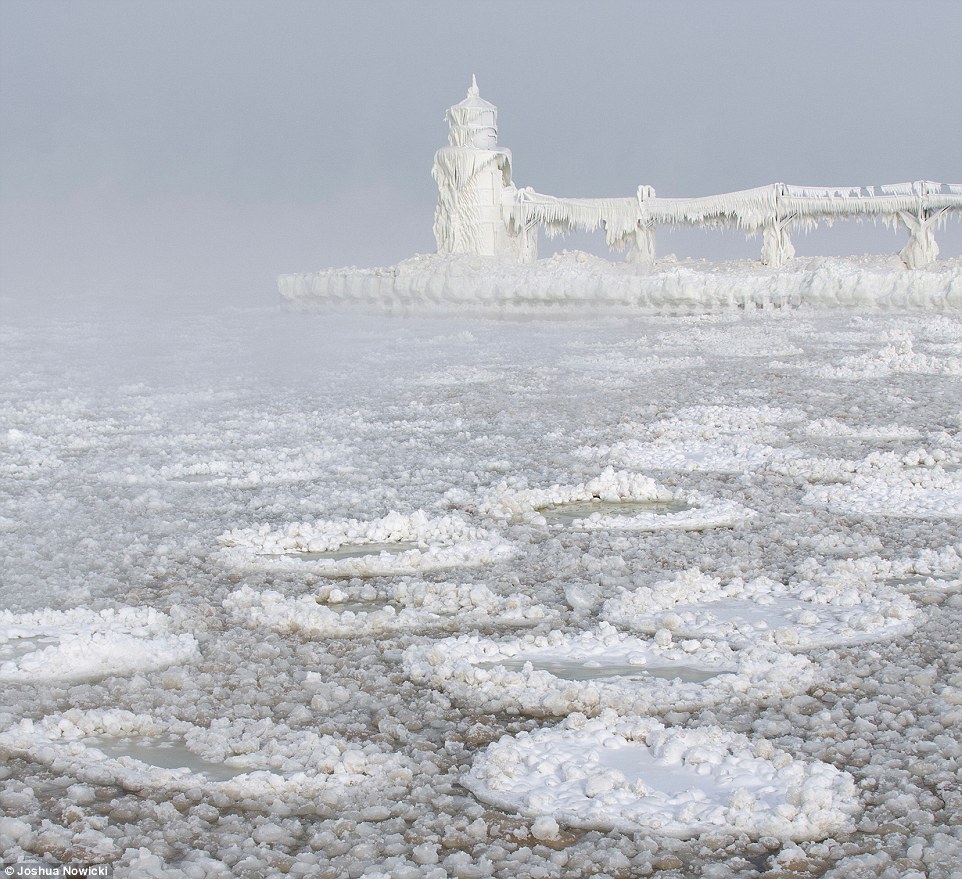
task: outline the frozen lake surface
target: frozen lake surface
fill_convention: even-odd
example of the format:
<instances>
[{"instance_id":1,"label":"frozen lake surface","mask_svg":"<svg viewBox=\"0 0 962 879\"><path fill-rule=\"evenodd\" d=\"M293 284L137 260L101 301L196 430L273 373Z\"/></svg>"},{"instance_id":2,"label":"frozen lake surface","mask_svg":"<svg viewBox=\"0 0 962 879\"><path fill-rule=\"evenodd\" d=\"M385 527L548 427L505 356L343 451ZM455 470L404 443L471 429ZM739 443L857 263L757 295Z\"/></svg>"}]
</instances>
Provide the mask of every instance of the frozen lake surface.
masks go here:
<instances>
[{"instance_id":1,"label":"frozen lake surface","mask_svg":"<svg viewBox=\"0 0 962 879\"><path fill-rule=\"evenodd\" d=\"M519 320L368 317L170 303L148 318L122 302L98 308L73 301L47 313L6 302L0 334L0 814L3 862L42 857L113 863L116 877L594 877L954 877L962 858L962 543L959 532L962 491L962 318L957 313L736 310L704 315ZM543 687L547 706L527 703L520 682ZM646 716L626 714L644 692ZM474 699L475 670L489 677Z\"/></svg>"}]
</instances>

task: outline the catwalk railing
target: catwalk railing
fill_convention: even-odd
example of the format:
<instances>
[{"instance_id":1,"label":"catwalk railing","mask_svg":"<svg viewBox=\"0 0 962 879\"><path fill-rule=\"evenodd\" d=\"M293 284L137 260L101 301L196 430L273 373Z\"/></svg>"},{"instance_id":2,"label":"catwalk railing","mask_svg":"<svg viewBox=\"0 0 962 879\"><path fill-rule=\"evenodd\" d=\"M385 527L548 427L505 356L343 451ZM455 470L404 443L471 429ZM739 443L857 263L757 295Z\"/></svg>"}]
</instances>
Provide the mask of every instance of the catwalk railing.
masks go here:
<instances>
[{"instance_id":1,"label":"catwalk railing","mask_svg":"<svg viewBox=\"0 0 962 879\"><path fill-rule=\"evenodd\" d=\"M892 226L904 226L910 239L899 255L907 267L914 268L931 263L940 252L934 235L952 213L962 214L962 184L917 182L866 187L835 187L797 186L780 183L758 188L699 198L659 198L650 186L639 186L636 198L572 199L543 195L529 188L516 191L506 212L509 226L527 242L536 226L543 227L550 237L577 229L591 231L604 227L609 247L628 250L628 259L643 264L655 258L655 230L658 225L738 228L750 235L763 234L761 263L777 267L795 256L790 234L796 228L806 229L845 218L880 221Z\"/></svg>"}]
</instances>

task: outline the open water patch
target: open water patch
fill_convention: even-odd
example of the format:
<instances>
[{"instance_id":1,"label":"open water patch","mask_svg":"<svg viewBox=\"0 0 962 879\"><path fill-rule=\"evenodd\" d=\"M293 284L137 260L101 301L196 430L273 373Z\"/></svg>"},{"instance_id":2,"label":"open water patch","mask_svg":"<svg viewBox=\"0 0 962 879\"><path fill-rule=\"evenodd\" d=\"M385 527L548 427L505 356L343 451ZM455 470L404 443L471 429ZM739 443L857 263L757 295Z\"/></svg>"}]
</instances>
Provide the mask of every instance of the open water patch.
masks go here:
<instances>
[{"instance_id":1,"label":"open water patch","mask_svg":"<svg viewBox=\"0 0 962 879\"><path fill-rule=\"evenodd\" d=\"M690 505L680 500L604 501L600 499L593 499L589 501L580 501L551 505L539 508L538 511L549 525L577 526L592 520L596 522L602 519L624 517L632 518L642 514L667 515L693 509Z\"/></svg>"},{"instance_id":2,"label":"open water patch","mask_svg":"<svg viewBox=\"0 0 962 879\"><path fill-rule=\"evenodd\" d=\"M691 730L668 728L652 718L623 718L609 710L593 720L576 714L557 726L507 737L485 748L461 781L480 801L539 820L544 830L547 823L591 830L649 834L687 839L707 832L795 840L822 839L852 828L859 804L853 777L826 763L797 760L764 740L755 741L711 725Z\"/></svg>"},{"instance_id":3,"label":"open water patch","mask_svg":"<svg viewBox=\"0 0 962 879\"><path fill-rule=\"evenodd\" d=\"M708 669L683 664L645 667L633 664L623 664L593 660L582 661L558 659L547 659L535 657L480 664L481 669L504 668L512 671L523 672L530 668L536 671L545 671L558 679L572 681L585 681L621 679L634 682L644 682L654 678L683 683L702 683L722 674L733 673L733 669L716 668Z\"/></svg>"},{"instance_id":4,"label":"open water patch","mask_svg":"<svg viewBox=\"0 0 962 879\"><path fill-rule=\"evenodd\" d=\"M902 592L912 595L923 593L954 593L962 591L962 571L943 575L925 574L917 574L887 578L886 583Z\"/></svg>"},{"instance_id":5,"label":"open water patch","mask_svg":"<svg viewBox=\"0 0 962 879\"><path fill-rule=\"evenodd\" d=\"M84 746L98 751L113 760L129 760L150 767L180 771L201 777L206 781L227 781L250 770L231 767L224 763L208 760L188 748L182 738L167 735L134 737L114 736L94 736L81 740Z\"/></svg>"},{"instance_id":6,"label":"open water patch","mask_svg":"<svg viewBox=\"0 0 962 879\"><path fill-rule=\"evenodd\" d=\"M292 559L304 562L312 562L322 560L339 560L371 557L385 555L389 556L412 550L427 550L429 546L411 541L392 542L361 544L346 544L334 550L322 551L299 551L283 553L265 553L260 555L265 558L279 558Z\"/></svg>"}]
</instances>

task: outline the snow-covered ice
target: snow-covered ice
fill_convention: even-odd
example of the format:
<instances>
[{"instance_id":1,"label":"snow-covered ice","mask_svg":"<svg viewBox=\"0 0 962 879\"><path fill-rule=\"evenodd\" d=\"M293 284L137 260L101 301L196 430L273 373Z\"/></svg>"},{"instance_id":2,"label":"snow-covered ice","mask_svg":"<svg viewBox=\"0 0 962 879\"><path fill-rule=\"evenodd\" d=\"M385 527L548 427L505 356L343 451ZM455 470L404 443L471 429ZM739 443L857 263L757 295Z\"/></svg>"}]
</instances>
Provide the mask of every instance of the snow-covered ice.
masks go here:
<instances>
[{"instance_id":1,"label":"snow-covered ice","mask_svg":"<svg viewBox=\"0 0 962 879\"><path fill-rule=\"evenodd\" d=\"M261 802L284 796L316 796L330 788L340 789L368 783L381 787L406 783L411 776L409 760L375 746L361 746L305 731L297 731L266 720L229 722L216 720L206 729L186 722L163 722L152 716L119 710L72 711L49 716L37 723L27 719L0 734L0 746L10 753L50 765L84 784L113 785L139 792L156 789L187 792L199 800L201 787L213 792L225 806Z\"/></svg>"},{"instance_id":2,"label":"snow-covered ice","mask_svg":"<svg viewBox=\"0 0 962 879\"><path fill-rule=\"evenodd\" d=\"M624 589L604 603L601 613L610 622L637 632L650 633L666 630L677 637L727 640L736 647L768 642L792 650L852 643L900 635L911 629L915 609L905 597L883 587L872 590L838 579L792 586L763 577L747 581L737 577L725 582L693 569L668 580L630 590Z\"/></svg>"},{"instance_id":3,"label":"snow-covered ice","mask_svg":"<svg viewBox=\"0 0 962 879\"><path fill-rule=\"evenodd\" d=\"M609 457L622 466L646 470L657 469L703 470L726 473L746 472L763 466L788 443L787 426L797 422L804 415L799 411L766 406L715 406L690 407L669 418L662 418L650 424L638 425L637 430L645 439L634 438L597 449L598 456Z\"/></svg>"},{"instance_id":4,"label":"snow-covered ice","mask_svg":"<svg viewBox=\"0 0 962 879\"><path fill-rule=\"evenodd\" d=\"M129 299L104 308L67 298L51 313L5 300L0 338L0 812L2 859L108 861L118 879L313 876L534 879L601 876L952 878L962 846L962 647L962 545L952 501L962 460L962 399L953 365L962 337L953 262L910 274L876 259L729 272L702 265L666 265L672 314L627 315L626 286L602 289L597 275L575 321L548 286L532 286L527 320L442 318L303 314L172 301L145 320ZM873 302L873 310L817 310L806 302ZM711 758L650 771L674 752ZM708 287L737 307L705 310ZM590 763L630 754L643 758L626 768ZM588 284L592 261L572 259ZM469 305L471 284L450 293ZM658 286L657 271L630 284ZM433 549L452 565L430 568Z\"/></svg>"},{"instance_id":5,"label":"snow-covered ice","mask_svg":"<svg viewBox=\"0 0 962 879\"><path fill-rule=\"evenodd\" d=\"M274 590L258 591L246 586L231 594L223 604L236 619L285 633L294 632L317 637L352 637L362 632L370 634L398 629L439 628L455 628L466 624L523 626L532 625L545 617L546 611L522 593L500 597L482 584L471 585L443 582L414 583L402 581L378 589L372 586L352 588L327 587L310 594L289 598Z\"/></svg>"},{"instance_id":6,"label":"snow-covered ice","mask_svg":"<svg viewBox=\"0 0 962 879\"><path fill-rule=\"evenodd\" d=\"M416 681L439 687L461 703L487 713L520 711L529 714L558 716L578 711L593 715L606 706L627 714L651 714L700 707L723 700L761 699L807 691L818 677L809 659L764 646L736 651L724 643L673 638L665 629L648 640L620 633L604 622L598 629L567 636L556 630L549 634L505 641L466 635L448 638L429 646L413 646L404 653L404 669Z\"/></svg>"},{"instance_id":7,"label":"snow-covered ice","mask_svg":"<svg viewBox=\"0 0 962 879\"><path fill-rule=\"evenodd\" d=\"M835 510L864 515L906 517L926 519L935 518L962 519L962 471L955 469L948 470L937 464L931 467L871 466L856 467L852 476L844 485L815 486L803 497L803 504L823 505Z\"/></svg>"},{"instance_id":8,"label":"snow-covered ice","mask_svg":"<svg viewBox=\"0 0 962 879\"><path fill-rule=\"evenodd\" d=\"M792 840L819 839L852 826L859 807L853 777L825 763L800 761L764 742L755 743L743 736L710 726L687 730L669 728L650 718L622 718L610 711L593 720L577 714L557 727L502 738L478 757L463 783L484 801L534 817L546 815L565 825L598 830L640 831L684 838L712 831Z\"/></svg>"},{"instance_id":9,"label":"snow-covered ice","mask_svg":"<svg viewBox=\"0 0 962 879\"><path fill-rule=\"evenodd\" d=\"M219 554L226 564L241 567L309 572L329 577L373 576L476 566L512 556L514 550L510 545L482 529L469 526L462 518L452 515L431 519L422 510L410 515L394 513L373 521L344 520L292 523L279 530L272 530L267 526L232 530L219 538L225 547Z\"/></svg>"},{"instance_id":10,"label":"snow-covered ice","mask_svg":"<svg viewBox=\"0 0 962 879\"><path fill-rule=\"evenodd\" d=\"M112 675L128 675L188 662L196 657L198 643L190 633L172 633L169 616L150 607L138 608L122 607L97 613L81 608L65 611L47 609L18 614L0 609L0 682L75 681Z\"/></svg>"},{"instance_id":11,"label":"snow-covered ice","mask_svg":"<svg viewBox=\"0 0 962 879\"><path fill-rule=\"evenodd\" d=\"M755 512L735 502L715 499L696 492L673 492L641 474L615 470L609 466L599 476L584 483L569 485L556 484L547 488L512 491L502 484L480 505L481 512L495 518L514 519L548 527L570 526L582 530L607 529L623 529L643 531L682 530L696 531L739 524L750 519Z\"/></svg>"}]
</instances>

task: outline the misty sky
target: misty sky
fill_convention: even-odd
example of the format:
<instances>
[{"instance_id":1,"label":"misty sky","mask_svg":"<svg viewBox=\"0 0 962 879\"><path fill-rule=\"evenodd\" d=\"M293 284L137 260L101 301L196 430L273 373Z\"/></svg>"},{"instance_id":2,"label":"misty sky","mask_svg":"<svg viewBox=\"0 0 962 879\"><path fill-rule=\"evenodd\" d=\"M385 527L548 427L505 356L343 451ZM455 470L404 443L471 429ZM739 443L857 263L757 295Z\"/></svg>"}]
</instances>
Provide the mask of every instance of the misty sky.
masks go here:
<instances>
[{"instance_id":1,"label":"misty sky","mask_svg":"<svg viewBox=\"0 0 962 879\"><path fill-rule=\"evenodd\" d=\"M804 184L867 184L923 179L962 183L962 3L946 2L567 2L326 2L219 0L0 0L0 281L6 298L109 292L148 297L179 292L273 302L275 274L338 265L384 265L435 247L431 230L436 190L430 174L433 153L447 139L443 110L463 97L472 73L500 111L500 141L514 152L515 182L558 196L631 196L642 182L664 195L702 195L782 181ZM881 227L844 225L795 239L798 252L896 252L906 238ZM698 256L756 256L761 245L738 234L659 234L659 251ZM944 255L962 254L962 221L938 234ZM566 245L603 248L600 235Z\"/></svg>"}]
</instances>

